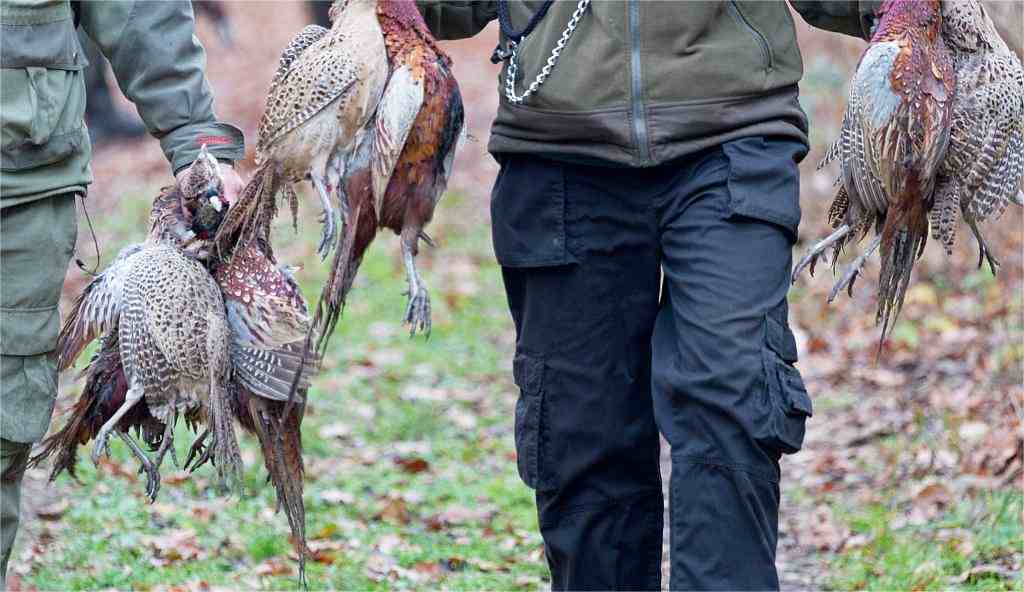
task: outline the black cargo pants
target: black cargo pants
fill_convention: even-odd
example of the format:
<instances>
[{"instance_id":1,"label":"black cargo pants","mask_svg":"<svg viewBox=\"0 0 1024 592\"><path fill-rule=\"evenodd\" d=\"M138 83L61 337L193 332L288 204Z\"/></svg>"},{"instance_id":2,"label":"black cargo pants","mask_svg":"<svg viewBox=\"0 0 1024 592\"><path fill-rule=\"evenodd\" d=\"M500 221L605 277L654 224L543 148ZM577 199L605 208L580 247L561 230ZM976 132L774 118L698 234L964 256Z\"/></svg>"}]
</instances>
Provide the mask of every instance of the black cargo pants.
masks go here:
<instances>
[{"instance_id":1,"label":"black cargo pants","mask_svg":"<svg viewBox=\"0 0 1024 592\"><path fill-rule=\"evenodd\" d=\"M663 501L659 466L659 429L673 448L670 489L672 589L773 589L779 587L774 563L778 525L780 455L799 450L812 405L796 368L796 344L787 324L787 296L792 248L800 216L797 163L805 151L802 143L757 137L734 141L680 161L650 169L600 168L519 156L504 157L492 200L493 236L517 333L514 378L521 391L516 407L515 434L520 476L536 493L539 518L554 589L660 589Z\"/></svg>"}]
</instances>

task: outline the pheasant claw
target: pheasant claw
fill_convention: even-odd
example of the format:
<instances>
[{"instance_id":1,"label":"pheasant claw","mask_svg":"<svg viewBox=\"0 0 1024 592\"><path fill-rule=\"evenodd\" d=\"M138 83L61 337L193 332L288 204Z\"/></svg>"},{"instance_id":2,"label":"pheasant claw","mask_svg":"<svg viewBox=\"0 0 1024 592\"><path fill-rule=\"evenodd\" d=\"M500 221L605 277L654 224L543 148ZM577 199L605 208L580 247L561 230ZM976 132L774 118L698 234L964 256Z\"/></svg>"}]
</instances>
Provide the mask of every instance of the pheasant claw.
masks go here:
<instances>
[{"instance_id":1,"label":"pheasant claw","mask_svg":"<svg viewBox=\"0 0 1024 592\"><path fill-rule=\"evenodd\" d=\"M860 255L845 269L842 277L836 282L831 291L828 298L828 302L832 303L839 293L845 288L851 297L854 283L859 275L868 258L879 246L883 236L879 234L872 241L864 252Z\"/></svg>"},{"instance_id":2,"label":"pheasant claw","mask_svg":"<svg viewBox=\"0 0 1024 592\"><path fill-rule=\"evenodd\" d=\"M850 225L843 225L834 232L824 239L815 244L811 249L798 263L795 267L792 273L791 278L792 283L795 283L798 277L804 269L809 267L809 273L813 277L816 264L818 260L829 246L835 243L846 236L850 231Z\"/></svg>"}]
</instances>

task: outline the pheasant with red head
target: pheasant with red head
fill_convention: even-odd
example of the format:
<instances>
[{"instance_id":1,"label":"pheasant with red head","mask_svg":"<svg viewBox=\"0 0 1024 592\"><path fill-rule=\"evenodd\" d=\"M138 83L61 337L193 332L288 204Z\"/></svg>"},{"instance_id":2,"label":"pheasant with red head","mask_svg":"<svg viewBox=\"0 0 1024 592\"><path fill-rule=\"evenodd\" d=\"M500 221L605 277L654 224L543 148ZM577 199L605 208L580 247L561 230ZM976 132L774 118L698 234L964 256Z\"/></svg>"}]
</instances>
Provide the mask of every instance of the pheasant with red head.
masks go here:
<instances>
[{"instance_id":1,"label":"pheasant with red head","mask_svg":"<svg viewBox=\"0 0 1024 592\"><path fill-rule=\"evenodd\" d=\"M881 324L883 340L899 313L916 259L921 255L927 239L936 181L949 141L956 77L947 45L941 35L942 18L940 0L886 0L879 10L880 20L869 45L862 56L851 84L840 136L823 160L822 165L837 159L841 168L839 187L828 217L836 231L816 245L794 270L793 279L809 265L812 274L815 262L831 246L836 258L845 245L859 241L872 230L877 234L865 250L848 266L830 294L830 303L844 287L849 292L869 255L880 248L882 262L878 293L879 301L877 319Z\"/></svg>"},{"instance_id":2,"label":"pheasant with red head","mask_svg":"<svg viewBox=\"0 0 1024 592\"><path fill-rule=\"evenodd\" d=\"M327 193L336 193L344 224L344 238L335 253L314 321L321 350L333 331L362 258L380 228L390 228L401 237L402 254L409 286L409 300L404 319L413 332L430 330L430 296L414 265L420 239L429 241L423 231L445 189L451 173L455 149L463 129L463 106L448 56L437 46L412 0L337 0L332 8L332 29L306 27L286 49L270 88L259 143L269 162L280 162L286 176L308 169L323 202ZM274 210L275 191L268 191L258 177L246 190L222 227L217 240L226 243L241 235L266 236ZM325 257L335 240L329 221L319 251ZM296 102L293 98L314 97L313 102ZM278 178L267 168L266 179Z\"/></svg>"}]
</instances>

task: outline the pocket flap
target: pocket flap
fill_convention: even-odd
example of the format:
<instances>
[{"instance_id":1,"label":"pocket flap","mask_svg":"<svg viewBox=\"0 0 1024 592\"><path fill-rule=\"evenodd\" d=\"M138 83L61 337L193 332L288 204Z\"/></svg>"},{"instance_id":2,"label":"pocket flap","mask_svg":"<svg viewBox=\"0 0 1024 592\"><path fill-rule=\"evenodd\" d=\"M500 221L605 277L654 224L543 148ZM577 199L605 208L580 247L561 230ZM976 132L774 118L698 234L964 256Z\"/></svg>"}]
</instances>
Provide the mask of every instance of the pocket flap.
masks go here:
<instances>
[{"instance_id":1,"label":"pocket flap","mask_svg":"<svg viewBox=\"0 0 1024 592\"><path fill-rule=\"evenodd\" d=\"M790 140L766 139L762 137L749 137L725 143L722 148L729 161L730 167L728 182L731 214L769 222L785 229L791 242L795 243L801 214L799 200L799 173L797 162L806 152L806 148L802 143Z\"/></svg>"},{"instance_id":2,"label":"pocket flap","mask_svg":"<svg viewBox=\"0 0 1024 592\"><path fill-rule=\"evenodd\" d=\"M525 392L534 393L538 393L542 391L544 374L544 365L542 360L530 355L524 354L517 354L514 359L513 364L513 375L515 384Z\"/></svg>"},{"instance_id":3,"label":"pocket flap","mask_svg":"<svg viewBox=\"0 0 1024 592\"><path fill-rule=\"evenodd\" d=\"M577 262L567 248L565 222L565 184L562 164L533 157L512 156L505 158L493 191L491 203L492 223L492 236L495 254L499 264L505 267L526 268L566 265Z\"/></svg>"},{"instance_id":4,"label":"pocket flap","mask_svg":"<svg viewBox=\"0 0 1024 592\"><path fill-rule=\"evenodd\" d=\"M797 361L798 357L797 347L795 338L791 330L769 314L767 317L767 342L770 348L784 361L788 363L793 363Z\"/></svg>"},{"instance_id":5,"label":"pocket flap","mask_svg":"<svg viewBox=\"0 0 1024 592\"><path fill-rule=\"evenodd\" d=\"M0 66L6 69L36 67L76 71L83 70L89 63L80 45L70 14L67 18L53 22L14 25L10 24L0 25Z\"/></svg>"},{"instance_id":6,"label":"pocket flap","mask_svg":"<svg viewBox=\"0 0 1024 592\"><path fill-rule=\"evenodd\" d=\"M799 371L792 367L787 365L783 369L782 375L783 381L782 387L789 405L788 413L796 412L808 416L813 416L813 411L812 402L809 396Z\"/></svg>"}]
</instances>

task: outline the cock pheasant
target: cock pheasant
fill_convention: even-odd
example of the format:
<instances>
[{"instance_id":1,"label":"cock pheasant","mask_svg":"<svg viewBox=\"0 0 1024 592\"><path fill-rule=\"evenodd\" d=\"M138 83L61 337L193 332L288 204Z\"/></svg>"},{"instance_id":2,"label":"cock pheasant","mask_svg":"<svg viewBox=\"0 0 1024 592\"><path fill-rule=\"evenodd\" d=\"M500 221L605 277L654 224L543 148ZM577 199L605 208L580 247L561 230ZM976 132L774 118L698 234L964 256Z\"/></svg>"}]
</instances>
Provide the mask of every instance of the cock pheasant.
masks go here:
<instances>
[{"instance_id":1,"label":"cock pheasant","mask_svg":"<svg viewBox=\"0 0 1024 592\"><path fill-rule=\"evenodd\" d=\"M292 532L292 541L299 559L300 580L305 582L305 560L307 556L303 494L303 472L301 426L311 371L316 365L316 359L305 352L310 323L307 306L288 266L275 267L256 240L236 245L226 263L212 258L213 276L223 294L230 336L230 354L233 373L227 387L233 415L243 429L257 436L269 478L275 488L279 508L283 508ZM195 442L185 465L193 471L210 459L210 450L204 443L210 432L204 431ZM296 395L290 399L294 382Z\"/></svg>"},{"instance_id":2,"label":"cock pheasant","mask_svg":"<svg viewBox=\"0 0 1024 592\"><path fill-rule=\"evenodd\" d=\"M830 303L844 287L852 293L853 285L868 257L880 247L881 259L877 321L881 323L883 340L902 306L915 260L921 255L927 239L936 183L949 141L957 79L951 56L941 32L942 23L939 0L885 0L879 10L880 19L868 47L864 51L851 84L840 137L833 145L820 166L837 159L841 168L838 190L828 215L835 232L814 246L794 269L793 279L808 265L812 274L816 260L832 245L835 259L846 244L861 240L872 229L877 234L864 251L845 269L829 296Z\"/></svg>"},{"instance_id":3,"label":"cock pheasant","mask_svg":"<svg viewBox=\"0 0 1024 592\"><path fill-rule=\"evenodd\" d=\"M343 217L345 238L334 254L329 277L323 289L314 320L322 350L334 328L364 253L382 226L399 233L410 298L404 319L412 333L431 330L429 291L416 270L415 259L420 239L430 242L422 230L430 220L451 173L455 147L463 131L463 109L460 92L451 71L451 60L436 44L412 0L337 0L331 8L332 29L308 26L286 48L271 86L260 130L259 152L264 163L219 231L218 242L228 242L239 234L265 237L278 192L290 198L294 210L295 199L286 181L308 174L324 205L326 227L318 250L325 258L335 241L329 195L336 192Z\"/></svg>"},{"instance_id":4,"label":"cock pheasant","mask_svg":"<svg viewBox=\"0 0 1024 592\"><path fill-rule=\"evenodd\" d=\"M957 76L957 85L952 117L949 146L939 174L931 217L932 235L951 252L961 216L979 242L979 267L986 259L994 274L999 263L977 225L989 219L997 219L1011 202L1021 206L1022 182L1024 178L1024 70L1018 58L999 35L983 4L977 0L944 0L942 33L949 46Z\"/></svg>"},{"instance_id":5,"label":"cock pheasant","mask_svg":"<svg viewBox=\"0 0 1024 592\"><path fill-rule=\"evenodd\" d=\"M191 424L210 424L214 439L211 449L222 483L237 478L242 463L234 432L227 389L230 373L228 322L218 286L200 262L203 230L226 206L219 200L222 186L218 163L204 149L178 186L165 191L154 201L148 240L125 248L105 271L93 279L76 302L59 335L56 353L58 369L67 370L90 341L100 336L102 345L89 364L87 383L64 428L44 441L41 452L32 459L33 465L56 453L51 479L64 470L73 474L77 447L95 439L91 460L98 463L113 433L125 441L147 475L146 495L154 501L160 486L159 468L168 450L173 456L173 430L179 413ZM158 451L152 461L128 432L134 428L150 448Z\"/></svg>"}]
</instances>

